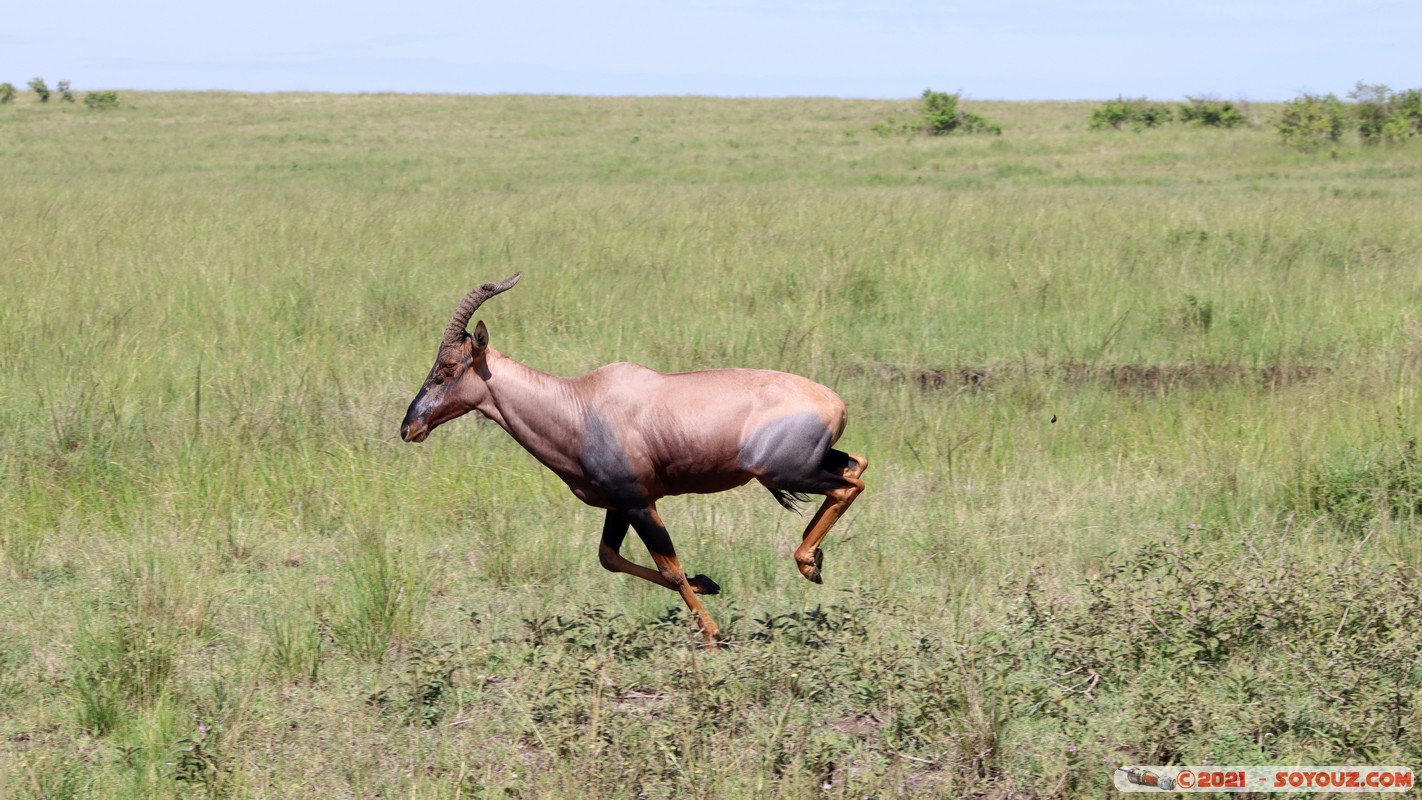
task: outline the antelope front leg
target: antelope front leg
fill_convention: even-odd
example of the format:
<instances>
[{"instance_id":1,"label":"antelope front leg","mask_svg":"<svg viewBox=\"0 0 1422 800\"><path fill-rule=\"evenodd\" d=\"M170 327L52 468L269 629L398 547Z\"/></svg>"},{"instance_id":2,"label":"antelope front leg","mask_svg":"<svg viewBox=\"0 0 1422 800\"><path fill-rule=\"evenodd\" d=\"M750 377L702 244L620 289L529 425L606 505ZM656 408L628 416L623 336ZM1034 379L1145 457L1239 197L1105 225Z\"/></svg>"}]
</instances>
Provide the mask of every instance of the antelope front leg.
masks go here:
<instances>
[{"instance_id":1,"label":"antelope front leg","mask_svg":"<svg viewBox=\"0 0 1422 800\"><path fill-rule=\"evenodd\" d=\"M671 539L653 505L642 508L631 509L623 513L645 544L658 568L659 582L679 592L688 607L695 616L707 647L717 646L718 627L696 595L698 590L687 577L677 558ZM696 582L709 581L705 576L697 576Z\"/></svg>"},{"instance_id":2,"label":"antelope front leg","mask_svg":"<svg viewBox=\"0 0 1422 800\"><path fill-rule=\"evenodd\" d=\"M826 499L807 526L801 544L793 554L801 574L811 582L822 583L821 568L824 556L819 546L825 536L865 487L860 478L867 465L867 460L862 456L851 454L842 474L850 482L848 486L826 492Z\"/></svg>"},{"instance_id":3,"label":"antelope front leg","mask_svg":"<svg viewBox=\"0 0 1422 800\"><path fill-rule=\"evenodd\" d=\"M601 565L609 571L629 574L658 585L675 591L676 589L658 570L654 570L630 561L620 554L620 549L629 526L629 521L625 515L615 510L608 510L601 540L599 544L599 560ZM696 594L714 595L719 593L721 587L708 576L699 574L687 580Z\"/></svg>"}]
</instances>

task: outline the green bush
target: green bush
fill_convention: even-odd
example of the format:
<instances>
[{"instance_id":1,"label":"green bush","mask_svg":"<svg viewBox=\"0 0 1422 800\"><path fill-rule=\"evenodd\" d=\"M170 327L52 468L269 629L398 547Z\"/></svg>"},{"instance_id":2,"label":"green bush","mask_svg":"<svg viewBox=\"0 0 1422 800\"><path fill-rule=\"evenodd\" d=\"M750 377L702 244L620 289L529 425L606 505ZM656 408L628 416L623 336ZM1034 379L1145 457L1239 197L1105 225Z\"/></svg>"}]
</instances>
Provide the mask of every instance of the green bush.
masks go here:
<instances>
[{"instance_id":1,"label":"green bush","mask_svg":"<svg viewBox=\"0 0 1422 800\"><path fill-rule=\"evenodd\" d=\"M946 93L927 89L923 92L920 107L921 130L931 135L943 135L957 133L986 133L996 135L1001 134L1001 127L978 115L958 110L957 105L961 95L954 93Z\"/></svg>"},{"instance_id":2,"label":"green bush","mask_svg":"<svg viewBox=\"0 0 1422 800\"><path fill-rule=\"evenodd\" d=\"M0 104L11 103L15 99L16 93L16 89L10 82L0 83Z\"/></svg>"},{"instance_id":3,"label":"green bush","mask_svg":"<svg viewBox=\"0 0 1422 800\"><path fill-rule=\"evenodd\" d=\"M51 92L42 77L35 77L28 84L29 88L37 94L40 102L43 103L48 102Z\"/></svg>"},{"instance_id":4,"label":"green bush","mask_svg":"<svg viewBox=\"0 0 1422 800\"><path fill-rule=\"evenodd\" d=\"M60 94L61 101L68 103L76 102L71 90L69 81L66 80L57 82L57 90Z\"/></svg>"},{"instance_id":5,"label":"green bush","mask_svg":"<svg viewBox=\"0 0 1422 800\"><path fill-rule=\"evenodd\" d=\"M1320 95L1305 94L1285 103L1277 128L1284 143L1305 151L1314 151L1324 146L1338 143L1342 137L1348 114L1345 106L1334 94Z\"/></svg>"},{"instance_id":6,"label":"green bush","mask_svg":"<svg viewBox=\"0 0 1422 800\"><path fill-rule=\"evenodd\" d=\"M1137 132L1163 125L1172 121L1173 113L1167 104L1152 102L1144 98L1127 99L1119 97L1105 103L1093 110L1089 126L1093 131L1105 128L1119 129L1128 125Z\"/></svg>"},{"instance_id":7,"label":"green bush","mask_svg":"<svg viewBox=\"0 0 1422 800\"><path fill-rule=\"evenodd\" d=\"M1404 92L1395 92L1385 85L1369 85L1359 81L1348 95L1354 102L1353 110L1359 134L1364 145L1373 145L1398 142L1415 135L1422 120L1422 92L1411 90Z\"/></svg>"},{"instance_id":8,"label":"green bush","mask_svg":"<svg viewBox=\"0 0 1422 800\"><path fill-rule=\"evenodd\" d=\"M1182 123L1206 127L1234 128L1248 125L1248 119L1241 109L1232 102L1199 97L1186 96L1188 102L1179 106L1179 118Z\"/></svg>"},{"instance_id":9,"label":"green bush","mask_svg":"<svg viewBox=\"0 0 1422 800\"><path fill-rule=\"evenodd\" d=\"M1413 136L1422 134L1422 89L1409 89L1394 96L1395 106L1395 113L1408 122Z\"/></svg>"},{"instance_id":10,"label":"green bush","mask_svg":"<svg viewBox=\"0 0 1422 800\"><path fill-rule=\"evenodd\" d=\"M96 110L104 110L118 108L118 95L116 91L112 90L105 90L103 91L91 91L86 93L84 100L84 105L88 108Z\"/></svg>"}]
</instances>

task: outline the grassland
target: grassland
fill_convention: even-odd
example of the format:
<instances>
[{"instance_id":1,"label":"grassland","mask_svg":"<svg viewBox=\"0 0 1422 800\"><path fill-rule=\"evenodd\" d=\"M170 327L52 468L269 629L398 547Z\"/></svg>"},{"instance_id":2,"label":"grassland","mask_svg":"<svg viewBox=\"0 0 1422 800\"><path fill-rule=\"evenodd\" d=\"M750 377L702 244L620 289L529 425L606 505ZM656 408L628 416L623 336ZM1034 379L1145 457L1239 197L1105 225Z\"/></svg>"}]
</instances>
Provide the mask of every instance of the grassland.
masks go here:
<instances>
[{"instance_id":1,"label":"grassland","mask_svg":"<svg viewBox=\"0 0 1422 800\"><path fill-rule=\"evenodd\" d=\"M122 109L104 113L26 103L0 108L0 482L0 797L1096 797L1109 790L1112 768L1127 763L1422 763L1419 605L1422 397L1422 154L1417 144L1306 155L1283 148L1270 128L1089 133L1090 103L972 103L1006 130L999 138L875 136L874 124L911 115L913 102L124 93ZM709 606L737 647L706 654L674 596L597 566L599 520L492 424L462 419L419 446L401 445L395 431L453 305L471 285L518 270L525 281L481 310L497 348L546 371L569 375L620 359L669 370L735 365L791 370L835 386L852 409L844 446L871 458L867 492L826 542L826 585L801 580L789 556L803 523L755 489L661 505L689 571L711 574L725 589Z\"/></svg>"}]
</instances>

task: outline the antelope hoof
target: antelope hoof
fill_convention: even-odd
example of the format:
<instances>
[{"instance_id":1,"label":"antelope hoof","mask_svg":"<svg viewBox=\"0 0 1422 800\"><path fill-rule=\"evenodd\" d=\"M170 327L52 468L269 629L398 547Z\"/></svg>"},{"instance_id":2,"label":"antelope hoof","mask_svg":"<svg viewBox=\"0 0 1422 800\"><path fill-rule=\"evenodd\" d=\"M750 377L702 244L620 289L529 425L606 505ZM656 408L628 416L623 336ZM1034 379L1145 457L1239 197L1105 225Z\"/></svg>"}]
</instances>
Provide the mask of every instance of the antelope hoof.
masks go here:
<instances>
[{"instance_id":1,"label":"antelope hoof","mask_svg":"<svg viewBox=\"0 0 1422 800\"><path fill-rule=\"evenodd\" d=\"M699 574L687 580L695 593L706 595L715 595L720 593L720 586L713 580L704 574Z\"/></svg>"},{"instance_id":2,"label":"antelope hoof","mask_svg":"<svg viewBox=\"0 0 1422 800\"><path fill-rule=\"evenodd\" d=\"M698 623L698 627L703 637L703 641L698 647L709 649L721 649L720 632L717 625L707 617L706 619Z\"/></svg>"},{"instance_id":3,"label":"antelope hoof","mask_svg":"<svg viewBox=\"0 0 1422 800\"><path fill-rule=\"evenodd\" d=\"M816 548L813 555L812 563L798 563L799 570L806 579L818 584L822 583L821 569L823 562L823 553L820 548Z\"/></svg>"}]
</instances>

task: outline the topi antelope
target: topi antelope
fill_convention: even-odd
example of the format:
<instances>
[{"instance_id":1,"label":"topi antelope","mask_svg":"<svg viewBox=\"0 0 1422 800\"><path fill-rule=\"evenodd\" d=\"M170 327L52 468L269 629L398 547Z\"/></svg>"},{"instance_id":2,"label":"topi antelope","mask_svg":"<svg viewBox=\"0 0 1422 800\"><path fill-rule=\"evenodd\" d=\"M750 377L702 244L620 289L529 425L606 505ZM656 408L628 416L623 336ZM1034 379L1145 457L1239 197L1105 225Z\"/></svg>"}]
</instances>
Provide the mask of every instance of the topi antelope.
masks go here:
<instances>
[{"instance_id":1,"label":"topi antelope","mask_svg":"<svg viewBox=\"0 0 1422 800\"><path fill-rule=\"evenodd\" d=\"M695 616L707 646L716 644L718 628L696 595L718 593L720 587L706 575L686 576L655 504L666 495L723 492L756 479L789 510L812 494L826 495L824 503L810 521L793 556L803 577L821 582L821 540L862 490L866 458L831 449L846 425L846 408L838 395L824 386L795 375L770 370L724 369L665 374L631 363L613 363L576 378L557 377L532 369L492 348L482 320L471 334L465 329L475 310L486 300L516 285L521 272L507 279L475 288L459 303L443 335L435 362L400 426L403 441L420 443L437 427L474 409L498 424L540 462L564 481L579 500L607 511L598 552L601 565L609 571L627 573L678 592ZM637 532L656 564L656 570L627 561L619 552L629 526Z\"/></svg>"}]
</instances>

